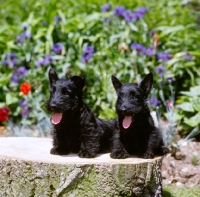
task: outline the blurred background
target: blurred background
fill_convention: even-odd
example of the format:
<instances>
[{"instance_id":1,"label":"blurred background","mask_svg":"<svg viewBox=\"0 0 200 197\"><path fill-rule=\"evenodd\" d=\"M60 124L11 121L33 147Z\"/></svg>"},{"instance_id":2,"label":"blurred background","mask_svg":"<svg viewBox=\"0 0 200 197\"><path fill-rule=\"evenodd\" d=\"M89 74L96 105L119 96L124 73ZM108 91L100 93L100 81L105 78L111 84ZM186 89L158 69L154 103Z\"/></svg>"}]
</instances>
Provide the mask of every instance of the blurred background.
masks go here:
<instances>
[{"instance_id":1,"label":"blurred background","mask_svg":"<svg viewBox=\"0 0 200 197\"><path fill-rule=\"evenodd\" d=\"M200 122L200 28L200 5L199 1L175 0L168 1L126 0L122 2L113 0L108 3L104 1L80 1L44 0L36 1L16 0L1 0L0 19L0 53L1 57L0 76L0 117L1 131L8 125L10 135L22 135L45 136L49 135L50 114L46 111L46 102L49 97L49 85L47 73L51 66L58 72L60 78L75 75L85 76L86 80L86 85L84 89L84 100L94 111L97 116L107 119L116 118L115 110L116 94L111 83L111 75L115 75L123 82L140 82L144 76L150 72L154 73L154 88L149 98L149 105L152 111L156 111L160 126L167 124L168 128L179 135L184 136L191 132L194 128L198 129ZM32 126L31 133L20 132L20 130L26 130ZM170 143L169 135L166 134L166 143Z\"/></svg>"}]
</instances>

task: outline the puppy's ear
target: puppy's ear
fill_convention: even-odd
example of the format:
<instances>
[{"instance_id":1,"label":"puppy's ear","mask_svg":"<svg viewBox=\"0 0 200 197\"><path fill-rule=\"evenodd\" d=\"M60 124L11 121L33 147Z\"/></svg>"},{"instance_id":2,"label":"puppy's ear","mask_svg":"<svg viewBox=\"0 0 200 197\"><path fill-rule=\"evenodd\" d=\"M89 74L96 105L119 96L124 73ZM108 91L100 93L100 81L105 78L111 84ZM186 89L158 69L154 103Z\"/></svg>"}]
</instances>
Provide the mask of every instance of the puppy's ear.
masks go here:
<instances>
[{"instance_id":1,"label":"puppy's ear","mask_svg":"<svg viewBox=\"0 0 200 197\"><path fill-rule=\"evenodd\" d=\"M112 83L115 89L117 94L118 94L118 93L121 88L123 84L120 82L118 78L113 75L112 76Z\"/></svg>"},{"instance_id":2,"label":"puppy's ear","mask_svg":"<svg viewBox=\"0 0 200 197\"><path fill-rule=\"evenodd\" d=\"M77 76L73 76L69 79L73 82L74 82L75 86L80 89L82 90L85 85L85 79L86 78Z\"/></svg>"},{"instance_id":3,"label":"puppy's ear","mask_svg":"<svg viewBox=\"0 0 200 197\"><path fill-rule=\"evenodd\" d=\"M140 87L146 95L147 96L150 92L152 88L153 80L153 75L150 71L149 75L148 73L141 82L140 85Z\"/></svg>"},{"instance_id":4,"label":"puppy's ear","mask_svg":"<svg viewBox=\"0 0 200 197\"><path fill-rule=\"evenodd\" d=\"M56 81L59 79L58 76L53 68L50 68L49 73L48 72L50 84L51 85Z\"/></svg>"}]
</instances>

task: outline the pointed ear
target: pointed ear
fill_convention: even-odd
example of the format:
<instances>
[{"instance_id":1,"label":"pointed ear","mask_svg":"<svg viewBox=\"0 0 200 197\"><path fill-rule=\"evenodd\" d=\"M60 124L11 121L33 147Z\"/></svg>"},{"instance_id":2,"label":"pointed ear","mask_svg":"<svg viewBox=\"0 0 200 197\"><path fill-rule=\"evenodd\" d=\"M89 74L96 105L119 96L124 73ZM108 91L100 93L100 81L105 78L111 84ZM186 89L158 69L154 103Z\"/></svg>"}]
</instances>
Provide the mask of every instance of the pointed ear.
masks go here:
<instances>
[{"instance_id":1,"label":"pointed ear","mask_svg":"<svg viewBox=\"0 0 200 197\"><path fill-rule=\"evenodd\" d=\"M59 79L57 74L53 68L50 68L49 73L48 72L50 84L51 85L56 81Z\"/></svg>"},{"instance_id":2,"label":"pointed ear","mask_svg":"<svg viewBox=\"0 0 200 197\"><path fill-rule=\"evenodd\" d=\"M118 93L121 88L123 84L120 82L118 78L113 75L112 76L112 83L115 89L117 94L118 94Z\"/></svg>"},{"instance_id":3,"label":"pointed ear","mask_svg":"<svg viewBox=\"0 0 200 197\"><path fill-rule=\"evenodd\" d=\"M141 82L140 85L140 87L146 95L147 96L150 92L152 88L153 82L153 75L150 71L149 75L148 73Z\"/></svg>"},{"instance_id":4,"label":"pointed ear","mask_svg":"<svg viewBox=\"0 0 200 197\"><path fill-rule=\"evenodd\" d=\"M74 76L69 79L72 81L73 81L76 87L82 90L85 85L85 78L84 77Z\"/></svg>"}]
</instances>

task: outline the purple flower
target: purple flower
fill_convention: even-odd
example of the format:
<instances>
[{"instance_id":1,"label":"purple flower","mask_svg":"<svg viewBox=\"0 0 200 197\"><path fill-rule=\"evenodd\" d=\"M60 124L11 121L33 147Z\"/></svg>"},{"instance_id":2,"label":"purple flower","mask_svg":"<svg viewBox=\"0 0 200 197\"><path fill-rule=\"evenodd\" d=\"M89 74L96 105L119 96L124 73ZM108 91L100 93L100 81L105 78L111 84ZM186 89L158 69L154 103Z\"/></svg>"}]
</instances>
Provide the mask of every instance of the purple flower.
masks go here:
<instances>
[{"instance_id":1,"label":"purple flower","mask_svg":"<svg viewBox=\"0 0 200 197\"><path fill-rule=\"evenodd\" d=\"M13 59L16 58L16 54L14 53L7 53L5 56L5 58L9 59Z\"/></svg>"},{"instance_id":2,"label":"purple flower","mask_svg":"<svg viewBox=\"0 0 200 197\"><path fill-rule=\"evenodd\" d=\"M92 54L94 51L94 46L87 46L86 48L85 46L84 53Z\"/></svg>"},{"instance_id":3,"label":"purple flower","mask_svg":"<svg viewBox=\"0 0 200 197\"><path fill-rule=\"evenodd\" d=\"M36 60L35 63L36 67L39 67L44 66L44 60L42 59L38 59L40 60Z\"/></svg>"},{"instance_id":4,"label":"purple flower","mask_svg":"<svg viewBox=\"0 0 200 197\"><path fill-rule=\"evenodd\" d=\"M43 64L45 65L49 65L53 60L53 57L50 55L46 55L43 60Z\"/></svg>"},{"instance_id":5,"label":"purple flower","mask_svg":"<svg viewBox=\"0 0 200 197\"><path fill-rule=\"evenodd\" d=\"M21 111L21 114L23 118L28 118L29 114L29 109L25 109Z\"/></svg>"},{"instance_id":6,"label":"purple flower","mask_svg":"<svg viewBox=\"0 0 200 197\"><path fill-rule=\"evenodd\" d=\"M56 22L60 22L61 21L61 17L58 15L57 14L54 18L55 23Z\"/></svg>"},{"instance_id":7,"label":"purple flower","mask_svg":"<svg viewBox=\"0 0 200 197\"><path fill-rule=\"evenodd\" d=\"M20 83L19 82L19 78L17 74L13 74L11 78L11 82L12 82L16 84Z\"/></svg>"},{"instance_id":8,"label":"purple flower","mask_svg":"<svg viewBox=\"0 0 200 197\"><path fill-rule=\"evenodd\" d=\"M87 63L89 60L93 55L94 51L94 47L92 46L88 46L84 48L86 49L83 50L83 54L81 60L82 58L82 62Z\"/></svg>"},{"instance_id":9,"label":"purple flower","mask_svg":"<svg viewBox=\"0 0 200 197\"><path fill-rule=\"evenodd\" d=\"M30 24L23 24L22 28L23 28L24 31L28 29L29 25Z\"/></svg>"},{"instance_id":10,"label":"purple flower","mask_svg":"<svg viewBox=\"0 0 200 197\"><path fill-rule=\"evenodd\" d=\"M28 105L28 101L27 100L23 98L23 100L22 98L19 102L19 106L23 108L24 110L24 108L27 109Z\"/></svg>"},{"instance_id":11,"label":"purple flower","mask_svg":"<svg viewBox=\"0 0 200 197\"><path fill-rule=\"evenodd\" d=\"M134 22L136 20L135 16L130 10L126 10L123 14L124 19L128 22Z\"/></svg>"},{"instance_id":12,"label":"purple flower","mask_svg":"<svg viewBox=\"0 0 200 197\"><path fill-rule=\"evenodd\" d=\"M10 66L8 67L13 68L17 63L18 62L14 59L12 60L3 60L2 63L3 66Z\"/></svg>"},{"instance_id":13,"label":"purple flower","mask_svg":"<svg viewBox=\"0 0 200 197\"><path fill-rule=\"evenodd\" d=\"M164 73L166 69L166 68L161 65L156 68L154 70L155 73L159 74L160 77L164 77Z\"/></svg>"},{"instance_id":14,"label":"purple flower","mask_svg":"<svg viewBox=\"0 0 200 197\"><path fill-rule=\"evenodd\" d=\"M106 23L110 22L110 18L106 18L108 17L104 18L103 17L102 22Z\"/></svg>"},{"instance_id":15,"label":"purple flower","mask_svg":"<svg viewBox=\"0 0 200 197\"><path fill-rule=\"evenodd\" d=\"M130 47L132 47L130 48L136 50L139 55L142 55L145 51L145 47L141 44L136 43L132 43Z\"/></svg>"},{"instance_id":16,"label":"purple flower","mask_svg":"<svg viewBox=\"0 0 200 197\"><path fill-rule=\"evenodd\" d=\"M101 9L102 12L106 12L110 11L110 7L111 8L109 4L106 4L102 6Z\"/></svg>"},{"instance_id":17,"label":"purple flower","mask_svg":"<svg viewBox=\"0 0 200 197\"><path fill-rule=\"evenodd\" d=\"M114 10L114 15L120 16L124 16L123 15L126 10L124 6L116 6Z\"/></svg>"},{"instance_id":18,"label":"purple flower","mask_svg":"<svg viewBox=\"0 0 200 197\"><path fill-rule=\"evenodd\" d=\"M37 67L44 66L44 65L48 65L53 61L53 57L51 55L47 55L42 59L36 60L35 63Z\"/></svg>"},{"instance_id":19,"label":"purple flower","mask_svg":"<svg viewBox=\"0 0 200 197\"><path fill-rule=\"evenodd\" d=\"M153 35L157 32L155 30L151 30L150 33L151 38L153 36L155 36Z\"/></svg>"},{"instance_id":20,"label":"purple flower","mask_svg":"<svg viewBox=\"0 0 200 197\"><path fill-rule=\"evenodd\" d=\"M8 65L9 61L4 59L3 61L2 59L2 65L4 66L8 66L9 64Z\"/></svg>"},{"instance_id":21,"label":"purple flower","mask_svg":"<svg viewBox=\"0 0 200 197\"><path fill-rule=\"evenodd\" d=\"M16 37L18 43L22 43L26 40L24 39L28 39L32 37L32 34L29 32L23 32L23 33Z\"/></svg>"},{"instance_id":22,"label":"purple flower","mask_svg":"<svg viewBox=\"0 0 200 197\"><path fill-rule=\"evenodd\" d=\"M23 67L19 67L17 70L17 74L18 73L20 77L23 77L27 74L28 70L26 68L22 66Z\"/></svg>"},{"instance_id":23,"label":"purple flower","mask_svg":"<svg viewBox=\"0 0 200 197\"><path fill-rule=\"evenodd\" d=\"M144 14L150 11L149 10L149 9L145 7L141 7L137 8L135 12Z\"/></svg>"},{"instance_id":24,"label":"purple flower","mask_svg":"<svg viewBox=\"0 0 200 197\"><path fill-rule=\"evenodd\" d=\"M29 104L27 100L26 99L22 99L19 101L19 105L21 108L22 109L21 114L23 118L27 118L29 114Z\"/></svg>"},{"instance_id":25,"label":"purple flower","mask_svg":"<svg viewBox=\"0 0 200 197\"><path fill-rule=\"evenodd\" d=\"M19 43L23 43L24 42L24 38L21 33L20 35L16 37L17 42Z\"/></svg>"},{"instance_id":26,"label":"purple flower","mask_svg":"<svg viewBox=\"0 0 200 197\"><path fill-rule=\"evenodd\" d=\"M87 54L82 56L82 61L83 63L87 63L92 56L91 54Z\"/></svg>"},{"instance_id":27,"label":"purple flower","mask_svg":"<svg viewBox=\"0 0 200 197\"><path fill-rule=\"evenodd\" d=\"M183 57L184 60L192 61L194 57L187 51L186 51Z\"/></svg>"},{"instance_id":28,"label":"purple flower","mask_svg":"<svg viewBox=\"0 0 200 197\"><path fill-rule=\"evenodd\" d=\"M169 53L165 52L161 53L160 52L157 56L158 59L162 61L166 61L172 58L172 57Z\"/></svg>"},{"instance_id":29,"label":"purple flower","mask_svg":"<svg viewBox=\"0 0 200 197\"><path fill-rule=\"evenodd\" d=\"M42 21L41 23L44 27L45 25L46 27L47 23L46 21Z\"/></svg>"},{"instance_id":30,"label":"purple flower","mask_svg":"<svg viewBox=\"0 0 200 197\"><path fill-rule=\"evenodd\" d=\"M5 55L5 59L2 61L2 65L5 66L10 66L8 67L13 68L17 63L16 59L14 58L16 58L16 54L14 53L8 53Z\"/></svg>"},{"instance_id":31,"label":"purple flower","mask_svg":"<svg viewBox=\"0 0 200 197\"><path fill-rule=\"evenodd\" d=\"M152 47L147 47L149 48L146 48L144 53L145 53L146 56L152 56L156 54L156 50Z\"/></svg>"},{"instance_id":32,"label":"purple flower","mask_svg":"<svg viewBox=\"0 0 200 197\"><path fill-rule=\"evenodd\" d=\"M63 44L61 43L56 43L52 46L52 50L56 53L58 54L59 52L60 54L63 48Z\"/></svg>"},{"instance_id":33,"label":"purple flower","mask_svg":"<svg viewBox=\"0 0 200 197\"><path fill-rule=\"evenodd\" d=\"M26 32L22 33L24 38L27 39L31 38L32 36L33 35L29 32Z\"/></svg>"},{"instance_id":34,"label":"purple flower","mask_svg":"<svg viewBox=\"0 0 200 197\"><path fill-rule=\"evenodd\" d=\"M143 13L137 12L136 12L132 15L134 15L135 20L137 20L143 17Z\"/></svg>"},{"instance_id":35,"label":"purple flower","mask_svg":"<svg viewBox=\"0 0 200 197\"><path fill-rule=\"evenodd\" d=\"M155 107L156 107L161 104L161 101L154 97L153 97L149 99L149 103Z\"/></svg>"}]
</instances>

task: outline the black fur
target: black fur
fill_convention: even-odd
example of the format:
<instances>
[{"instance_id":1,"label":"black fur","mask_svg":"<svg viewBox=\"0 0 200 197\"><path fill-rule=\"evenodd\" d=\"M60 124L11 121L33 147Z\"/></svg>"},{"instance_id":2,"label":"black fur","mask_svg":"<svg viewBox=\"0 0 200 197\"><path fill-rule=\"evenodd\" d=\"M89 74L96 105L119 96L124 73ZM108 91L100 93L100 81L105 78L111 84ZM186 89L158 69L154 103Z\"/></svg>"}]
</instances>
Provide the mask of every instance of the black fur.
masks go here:
<instances>
[{"instance_id":1,"label":"black fur","mask_svg":"<svg viewBox=\"0 0 200 197\"><path fill-rule=\"evenodd\" d=\"M51 68L49 71L50 91L50 97L47 103L47 109L52 112L62 112L63 115L61 120L58 124L54 124L54 127L52 132L53 136L53 147L50 152L51 154L58 155L65 155L71 152L78 153L79 157L90 158L95 157L98 152L109 148L109 138L111 138L112 133L111 131L112 127L110 122L100 119L95 117L91 109L83 103L82 96L82 90L85 84L85 79L81 77L77 76L70 77L69 79L59 79L55 71Z\"/></svg>"},{"instance_id":2,"label":"black fur","mask_svg":"<svg viewBox=\"0 0 200 197\"><path fill-rule=\"evenodd\" d=\"M123 84L114 76L112 76L112 82L118 96L116 104L116 110L118 117L115 123L115 130L113 133L113 144L112 151L110 156L113 158L125 158L129 157L129 154L135 154L141 156L146 159L154 158L154 154L162 155L166 154L169 150L164 145L162 135L158 128L155 127L152 117L151 118L149 107L148 109L147 97L151 90L153 81L153 77L152 72L145 76L145 77L140 84L134 83L129 83ZM122 122L125 116L132 117L132 121L129 127L125 129Z\"/></svg>"}]
</instances>

